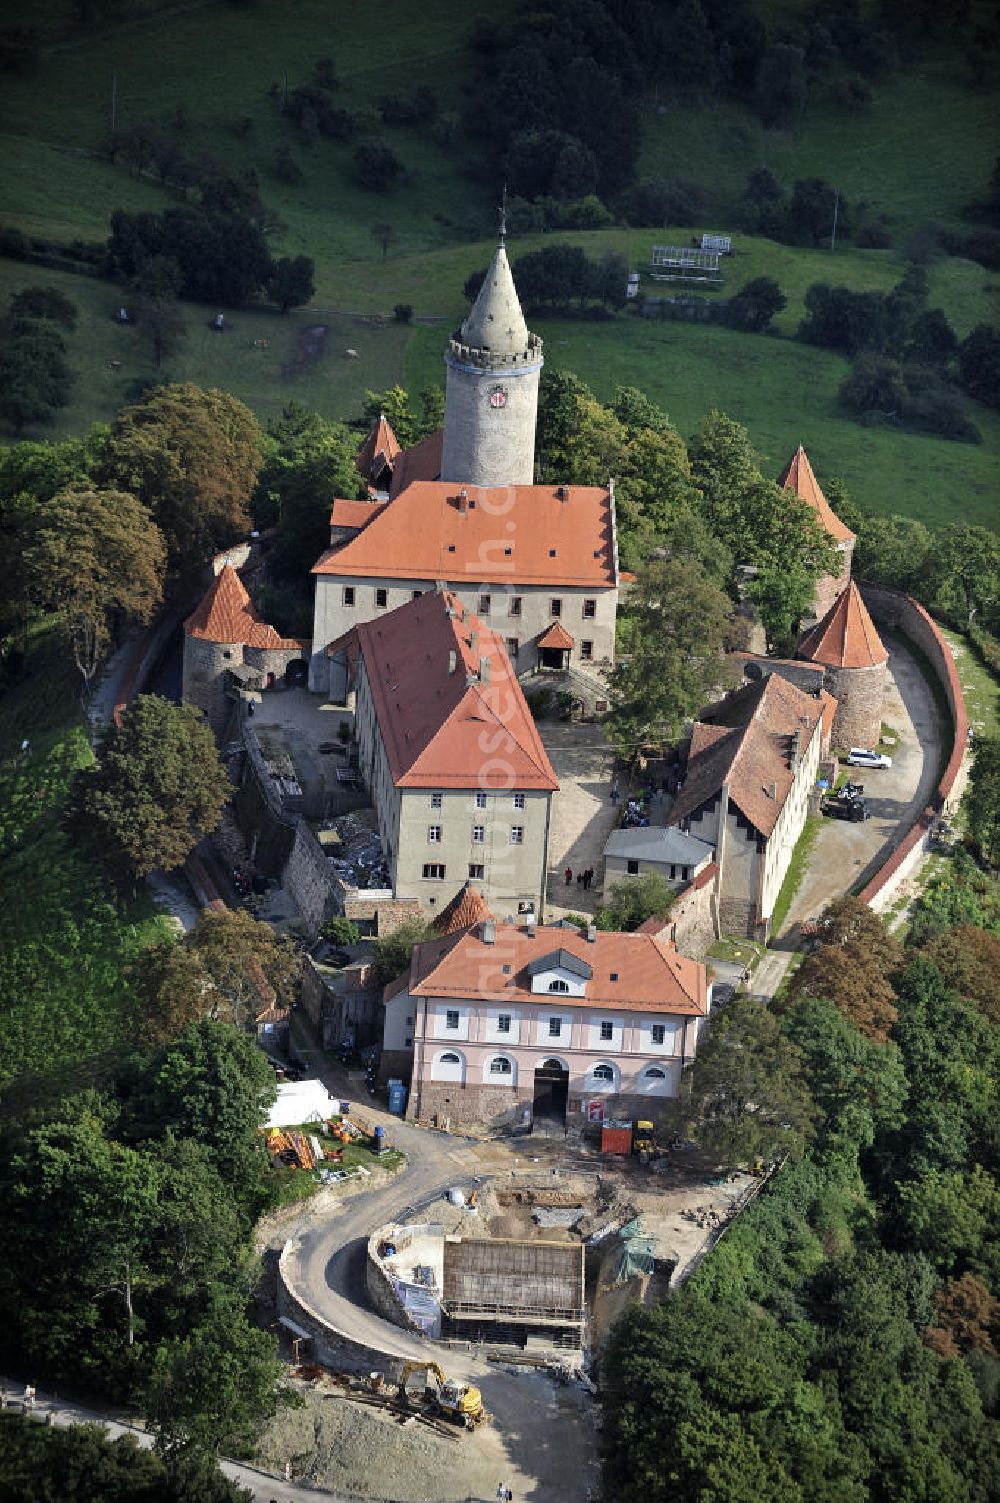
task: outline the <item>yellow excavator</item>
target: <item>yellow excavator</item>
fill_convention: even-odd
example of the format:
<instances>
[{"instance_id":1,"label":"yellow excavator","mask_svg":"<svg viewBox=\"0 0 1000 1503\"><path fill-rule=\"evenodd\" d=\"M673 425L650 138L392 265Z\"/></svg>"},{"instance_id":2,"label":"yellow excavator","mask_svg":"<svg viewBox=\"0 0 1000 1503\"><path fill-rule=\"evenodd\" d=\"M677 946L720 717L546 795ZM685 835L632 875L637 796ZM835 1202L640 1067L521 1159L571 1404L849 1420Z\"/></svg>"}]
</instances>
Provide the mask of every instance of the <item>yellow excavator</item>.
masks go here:
<instances>
[{"instance_id":1,"label":"yellow excavator","mask_svg":"<svg viewBox=\"0 0 1000 1503\"><path fill-rule=\"evenodd\" d=\"M416 1373L423 1372L425 1377L422 1399L431 1409L470 1431L488 1419L478 1387L447 1378L438 1363L409 1361L402 1366L398 1392L400 1400L405 1403L412 1402L408 1389L409 1379Z\"/></svg>"}]
</instances>

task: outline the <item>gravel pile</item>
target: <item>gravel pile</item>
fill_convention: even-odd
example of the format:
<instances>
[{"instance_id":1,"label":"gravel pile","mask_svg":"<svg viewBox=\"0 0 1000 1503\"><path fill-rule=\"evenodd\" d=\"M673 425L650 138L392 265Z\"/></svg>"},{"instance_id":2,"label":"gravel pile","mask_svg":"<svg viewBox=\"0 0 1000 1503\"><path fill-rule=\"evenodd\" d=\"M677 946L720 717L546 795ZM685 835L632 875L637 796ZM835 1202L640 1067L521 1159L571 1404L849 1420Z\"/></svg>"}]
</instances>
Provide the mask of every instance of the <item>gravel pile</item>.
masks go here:
<instances>
[{"instance_id":1,"label":"gravel pile","mask_svg":"<svg viewBox=\"0 0 1000 1503\"><path fill-rule=\"evenodd\" d=\"M470 1435L457 1431L453 1441L415 1422L403 1424L389 1414L351 1401L336 1393L328 1395L307 1388L303 1393L304 1408L281 1410L268 1426L260 1442L257 1460L266 1468L281 1472L290 1460L294 1478L364 1499L379 1500L409 1499L417 1503L460 1503L469 1497L491 1498L507 1468L502 1443L491 1425Z\"/></svg>"}]
</instances>

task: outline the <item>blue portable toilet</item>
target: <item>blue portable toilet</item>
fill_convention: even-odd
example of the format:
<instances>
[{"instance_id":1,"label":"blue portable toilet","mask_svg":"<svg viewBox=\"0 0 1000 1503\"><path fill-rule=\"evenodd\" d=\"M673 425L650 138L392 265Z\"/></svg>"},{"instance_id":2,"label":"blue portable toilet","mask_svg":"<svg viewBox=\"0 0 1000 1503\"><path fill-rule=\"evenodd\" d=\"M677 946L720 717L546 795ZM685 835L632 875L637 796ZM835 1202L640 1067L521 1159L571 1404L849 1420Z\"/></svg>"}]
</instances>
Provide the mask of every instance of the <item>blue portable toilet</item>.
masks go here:
<instances>
[{"instance_id":1,"label":"blue portable toilet","mask_svg":"<svg viewBox=\"0 0 1000 1503\"><path fill-rule=\"evenodd\" d=\"M385 1129L382 1125L376 1125L374 1129L374 1147L376 1154L380 1155L386 1150Z\"/></svg>"},{"instance_id":2,"label":"blue portable toilet","mask_svg":"<svg viewBox=\"0 0 1000 1503\"><path fill-rule=\"evenodd\" d=\"M390 1113L399 1116L404 1115L408 1090L400 1079L393 1079L388 1081L388 1108Z\"/></svg>"}]
</instances>

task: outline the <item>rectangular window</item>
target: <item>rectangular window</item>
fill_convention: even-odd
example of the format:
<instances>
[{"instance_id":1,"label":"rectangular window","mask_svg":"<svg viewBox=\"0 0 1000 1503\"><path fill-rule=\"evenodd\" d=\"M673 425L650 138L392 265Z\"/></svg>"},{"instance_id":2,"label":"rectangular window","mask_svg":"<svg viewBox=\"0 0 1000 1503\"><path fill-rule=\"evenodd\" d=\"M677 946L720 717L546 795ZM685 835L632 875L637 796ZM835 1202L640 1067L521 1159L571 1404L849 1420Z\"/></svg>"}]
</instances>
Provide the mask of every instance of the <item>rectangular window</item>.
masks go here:
<instances>
[{"instance_id":1,"label":"rectangular window","mask_svg":"<svg viewBox=\"0 0 1000 1503\"><path fill-rule=\"evenodd\" d=\"M522 597L518 596L510 596L508 606L508 614L512 617L520 617L522 614Z\"/></svg>"},{"instance_id":2,"label":"rectangular window","mask_svg":"<svg viewBox=\"0 0 1000 1503\"><path fill-rule=\"evenodd\" d=\"M671 880L676 880L676 864L671 862L670 867L670 871L669 875Z\"/></svg>"},{"instance_id":3,"label":"rectangular window","mask_svg":"<svg viewBox=\"0 0 1000 1503\"><path fill-rule=\"evenodd\" d=\"M459 1026L459 1014L458 1010L446 1010L446 1028L449 1030L458 1030Z\"/></svg>"},{"instance_id":4,"label":"rectangular window","mask_svg":"<svg viewBox=\"0 0 1000 1503\"><path fill-rule=\"evenodd\" d=\"M511 1031L511 1015L505 1014L499 1014L497 1020L497 1032L503 1034L509 1034Z\"/></svg>"},{"instance_id":5,"label":"rectangular window","mask_svg":"<svg viewBox=\"0 0 1000 1503\"><path fill-rule=\"evenodd\" d=\"M519 639L516 637L508 637L506 640L506 647L508 654L511 659L516 659L519 653Z\"/></svg>"},{"instance_id":6,"label":"rectangular window","mask_svg":"<svg viewBox=\"0 0 1000 1503\"><path fill-rule=\"evenodd\" d=\"M442 827L439 825L432 825L428 827L428 839L429 843L440 843L442 839Z\"/></svg>"},{"instance_id":7,"label":"rectangular window","mask_svg":"<svg viewBox=\"0 0 1000 1503\"><path fill-rule=\"evenodd\" d=\"M562 1020L558 1017L550 1017L548 1021L548 1034L550 1038L557 1038L561 1036Z\"/></svg>"},{"instance_id":8,"label":"rectangular window","mask_svg":"<svg viewBox=\"0 0 1000 1503\"><path fill-rule=\"evenodd\" d=\"M510 836L510 843L513 845L519 845L523 844L524 831L523 826L516 825L511 827Z\"/></svg>"},{"instance_id":9,"label":"rectangular window","mask_svg":"<svg viewBox=\"0 0 1000 1503\"><path fill-rule=\"evenodd\" d=\"M386 588L376 588L375 593L375 603L377 608L385 608L387 605L388 593Z\"/></svg>"},{"instance_id":10,"label":"rectangular window","mask_svg":"<svg viewBox=\"0 0 1000 1503\"><path fill-rule=\"evenodd\" d=\"M562 613L562 600L558 598L554 598L550 600L550 613L553 618L559 618Z\"/></svg>"},{"instance_id":11,"label":"rectangular window","mask_svg":"<svg viewBox=\"0 0 1000 1503\"><path fill-rule=\"evenodd\" d=\"M485 866L480 863L470 863L468 869L469 878L473 880L485 880Z\"/></svg>"},{"instance_id":12,"label":"rectangular window","mask_svg":"<svg viewBox=\"0 0 1000 1503\"><path fill-rule=\"evenodd\" d=\"M591 661L593 658L593 641L585 638L581 643L581 657L583 661Z\"/></svg>"},{"instance_id":13,"label":"rectangular window","mask_svg":"<svg viewBox=\"0 0 1000 1503\"><path fill-rule=\"evenodd\" d=\"M475 795L475 807L478 809L485 809L487 806L487 794L483 791L478 791Z\"/></svg>"},{"instance_id":14,"label":"rectangular window","mask_svg":"<svg viewBox=\"0 0 1000 1503\"><path fill-rule=\"evenodd\" d=\"M485 839L485 827L482 825L474 825L472 835L473 843L484 843Z\"/></svg>"},{"instance_id":15,"label":"rectangular window","mask_svg":"<svg viewBox=\"0 0 1000 1503\"><path fill-rule=\"evenodd\" d=\"M639 874L639 861L636 859L627 859L627 874L631 875L635 875Z\"/></svg>"},{"instance_id":16,"label":"rectangular window","mask_svg":"<svg viewBox=\"0 0 1000 1503\"><path fill-rule=\"evenodd\" d=\"M491 596L488 594L480 594L478 598L478 614L481 616L490 614L491 606Z\"/></svg>"},{"instance_id":17,"label":"rectangular window","mask_svg":"<svg viewBox=\"0 0 1000 1503\"><path fill-rule=\"evenodd\" d=\"M446 866L441 863L424 863L422 870L423 879L434 880L444 880L446 875Z\"/></svg>"},{"instance_id":18,"label":"rectangular window","mask_svg":"<svg viewBox=\"0 0 1000 1503\"><path fill-rule=\"evenodd\" d=\"M613 1023L605 1020L600 1023L600 1038L602 1042L609 1042L613 1040Z\"/></svg>"},{"instance_id":19,"label":"rectangular window","mask_svg":"<svg viewBox=\"0 0 1000 1503\"><path fill-rule=\"evenodd\" d=\"M355 587L344 586L343 591L343 605L349 607L353 607L355 603Z\"/></svg>"},{"instance_id":20,"label":"rectangular window","mask_svg":"<svg viewBox=\"0 0 1000 1503\"><path fill-rule=\"evenodd\" d=\"M441 793L432 793L430 796L430 807L433 809L442 809L443 797Z\"/></svg>"},{"instance_id":21,"label":"rectangular window","mask_svg":"<svg viewBox=\"0 0 1000 1503\"><path fill-rule=\"evenodd\" d=\"M515 793L513 796L513 807L517 810L523 810L525 807L525 795L522 793Z\"/></svg>"},{"instance_id":22,"label":"rectangular window","mask_svg":"<svg viewBox=\"0 0 1000 1503\"><path fill-rule=\"evenodd\" d=\"M594 619L596 616L596 600L587 598L583 602L583 610L582 614L584 619Z\"/></svg>"},{"instance_id":23,"label":"rectangular window","mask_svg":"<svg viewBox=\"0 0 1000 1503\"><path fill-rule=\"evenodd\" d=\"M662 1045L665 1041L665 1025L659 1024L654 1024L651 1028L651 1036L653 1045Z\"/></svg>"}]
</instances>

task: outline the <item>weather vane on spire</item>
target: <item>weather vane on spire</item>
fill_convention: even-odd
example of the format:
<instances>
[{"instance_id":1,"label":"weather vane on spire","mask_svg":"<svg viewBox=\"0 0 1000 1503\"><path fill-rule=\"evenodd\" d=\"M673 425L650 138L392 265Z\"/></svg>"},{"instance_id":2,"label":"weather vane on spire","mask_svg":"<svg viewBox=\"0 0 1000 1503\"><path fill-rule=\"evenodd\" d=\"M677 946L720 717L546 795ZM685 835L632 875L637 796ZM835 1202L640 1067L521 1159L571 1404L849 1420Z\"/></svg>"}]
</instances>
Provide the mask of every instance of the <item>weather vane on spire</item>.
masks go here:
<instances>
[{"instance_id":1,"label":"weather vane on spire","mask_svg":"<svg viewBox=\"0 0 1000 1503\"><path fill-rule=\"evenodd\" d=\"M502 247L505 243L505 239L507 231L506 219L507 205L507 184L505 179L503 184L502 199L500 210L499 242Z\"/></svg>"}]
</instances>

